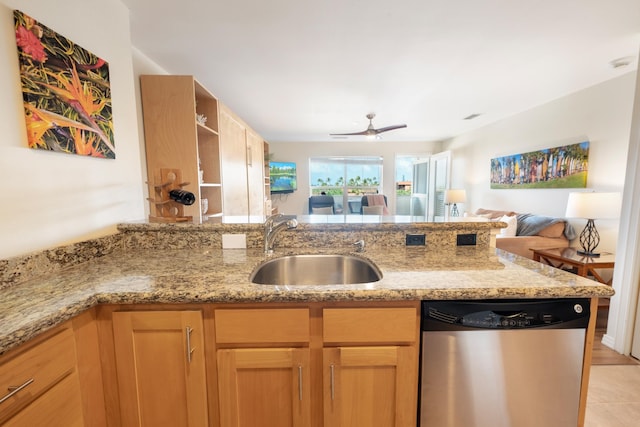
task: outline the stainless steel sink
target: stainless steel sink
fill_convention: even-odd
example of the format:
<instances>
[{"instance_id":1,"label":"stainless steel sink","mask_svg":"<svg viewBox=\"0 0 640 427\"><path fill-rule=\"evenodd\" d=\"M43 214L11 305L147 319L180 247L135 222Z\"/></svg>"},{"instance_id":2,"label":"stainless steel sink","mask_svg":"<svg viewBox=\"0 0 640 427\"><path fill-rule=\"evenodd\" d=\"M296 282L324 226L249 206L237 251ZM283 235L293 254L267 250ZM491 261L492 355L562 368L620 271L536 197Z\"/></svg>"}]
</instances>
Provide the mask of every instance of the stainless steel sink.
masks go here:
<instances>
[{"instance_id":1,"label":"stainless steel sink","mask_svg":"<svg viewBox=\"0 0 640 427\"><path fill-rule=\"evenodd\" d=\"M253 283L271 285L322 285L353 284L375 282L382 278L382 274L376 265L365 259L350 255L292 255L271 259L258 266L251 275L250 279Z\"/></svg>"}]
</instances>

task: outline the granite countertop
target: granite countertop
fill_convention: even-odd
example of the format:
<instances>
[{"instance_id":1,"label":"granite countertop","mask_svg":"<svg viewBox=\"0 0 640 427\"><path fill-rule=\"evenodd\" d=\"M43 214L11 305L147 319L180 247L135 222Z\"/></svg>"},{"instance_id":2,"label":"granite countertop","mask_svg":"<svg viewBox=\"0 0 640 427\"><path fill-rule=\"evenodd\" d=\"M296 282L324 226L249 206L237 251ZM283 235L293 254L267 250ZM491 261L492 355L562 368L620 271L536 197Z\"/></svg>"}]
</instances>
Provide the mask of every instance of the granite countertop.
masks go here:
<instances>
[{"instance_id":1,"label":"granite countertop","mask_svg":"<svg viewBox=\"0 0 640 427\"><path fill-rule=\"evenodd\" d=\"M249 278L251 271L266 258L260 249L222 249L130 250L112 254L4 289L0 291L0 354L44 331L98 304L279 302L360 301L375 301L443 299L606 297L613 295L613 289L602 284L495 249L463 248L440 250L423 247L403 247L399 248L371 248L360 254L374 262L384 274L379 282L356 285L305 286L277 286L251 284ZM351 249L292 249L280 248L273 257L294 253L347 253Z\"/></svg>"}]
</instances>

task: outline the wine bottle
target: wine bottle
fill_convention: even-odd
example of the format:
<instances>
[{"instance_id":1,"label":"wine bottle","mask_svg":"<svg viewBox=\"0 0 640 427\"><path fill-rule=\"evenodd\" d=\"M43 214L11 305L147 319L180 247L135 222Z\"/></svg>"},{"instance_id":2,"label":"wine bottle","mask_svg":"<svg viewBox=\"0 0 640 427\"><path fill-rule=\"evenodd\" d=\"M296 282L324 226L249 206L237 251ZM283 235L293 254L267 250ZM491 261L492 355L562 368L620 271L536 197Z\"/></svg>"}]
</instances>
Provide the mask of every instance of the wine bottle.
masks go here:
<instances>
[{"instance_id":1,"label":"wine bottle","mask_svg":"<svg viewBox=\"0 0 640 427\"><path fill-rule=\"evenodd\" d=\"M188 191L180 189L174 189L169 192L169 197L176 202L185 205L192 205L195 201L195 195Z\"/></svg>"}]
</instances>

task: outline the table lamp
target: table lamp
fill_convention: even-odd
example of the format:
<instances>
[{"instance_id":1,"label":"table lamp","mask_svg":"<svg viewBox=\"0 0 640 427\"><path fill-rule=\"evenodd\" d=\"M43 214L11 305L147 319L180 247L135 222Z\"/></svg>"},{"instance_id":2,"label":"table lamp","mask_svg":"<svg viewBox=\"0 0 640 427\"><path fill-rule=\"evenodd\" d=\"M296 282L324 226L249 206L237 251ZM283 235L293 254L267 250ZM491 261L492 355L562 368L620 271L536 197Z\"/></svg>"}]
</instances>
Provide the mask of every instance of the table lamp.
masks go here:
<instances>
[{"instance_id":1,"label":"table lamp","mask_svg":"<svg viewBox=\"0 0 640 427\"><path fill-rule=\"evenodd\" d=\"M569 194L566 212L566 218L580 218L587 219L587 223L579 238L583 251L577 250L578 253L585 256L596 257L600 256L595 250L600 241L599 234L595 226L595 219L613 219L618 218L621 205L621 197L620 193L604 193L592 192L576 193L573 192Z\"/></svg>"},{"instance_id":2,"label":"table lamp","mask_svg":"<svg viewBox=\"0 0 640 427\"><path fill-rule=\"evenodd\" d=\"M447 205L452 205L450 215L452 217L459 217L459 212L457 207L457 203L462 203L466 202L466 191L463 189L450 189L445 191L444 203Z\"/></svg>"}]
</instances>

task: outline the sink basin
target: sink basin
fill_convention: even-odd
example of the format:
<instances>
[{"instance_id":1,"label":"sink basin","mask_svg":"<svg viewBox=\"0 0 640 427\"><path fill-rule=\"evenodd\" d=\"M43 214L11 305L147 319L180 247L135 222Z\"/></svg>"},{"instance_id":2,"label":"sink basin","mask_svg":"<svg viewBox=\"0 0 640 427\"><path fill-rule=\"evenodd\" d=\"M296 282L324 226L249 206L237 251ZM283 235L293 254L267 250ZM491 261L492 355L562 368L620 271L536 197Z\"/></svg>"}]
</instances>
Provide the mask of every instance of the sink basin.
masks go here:
<instances>
[{"instance_id":1,"label":"sink basin","mask_svg":"<svg viewBox=\"0 0 640 427\"><path fill-rule=\"evenodd\" d=\"M274 285L322 285L353 284L375 282L382 278L382 273L374 264L365 259L349 255L294 255L271 259L263 263L255 269L250 278L252 283Z\"/></svg>"}]
</instances>

